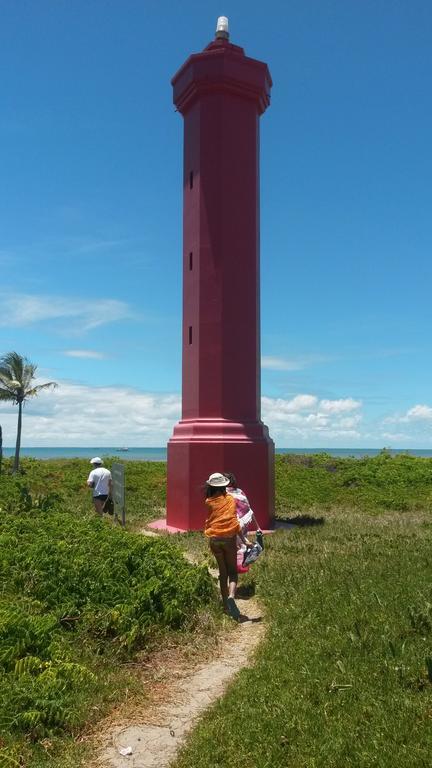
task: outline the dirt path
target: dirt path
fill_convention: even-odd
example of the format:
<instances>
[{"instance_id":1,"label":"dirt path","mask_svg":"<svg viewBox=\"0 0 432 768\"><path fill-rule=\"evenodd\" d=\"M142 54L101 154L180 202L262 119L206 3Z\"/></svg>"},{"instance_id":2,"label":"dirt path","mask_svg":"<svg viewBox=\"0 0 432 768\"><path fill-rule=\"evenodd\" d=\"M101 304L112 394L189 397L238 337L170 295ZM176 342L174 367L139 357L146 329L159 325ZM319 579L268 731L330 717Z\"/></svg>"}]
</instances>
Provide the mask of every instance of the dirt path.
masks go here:
<instances>
[{"instance_id":1,"label":"dirt path","mask_svg":"<svg viewBox=\"0 0 432 768\"><path fill-rule=\"evenodd\" d=\"M170 660L166 659L166 673L161 675L161 690L157 691L157 684L154 693L144 711L130 714L126 722L115 720L103 726L98 739L100 745L97 758L89 768L165 768L171 763L185 737L206 709L223 694L230 682L240 669L250 663L253 653L263 636L264 630L261 607L255 598L236 600L244 620L223 634L211 660L192 662L186 659L176 660L174 674L170 673ZM127 750L129 754L121 754L121 750ZM163 670L164 662L159 660Z\"/></svg>"}]
</instances>

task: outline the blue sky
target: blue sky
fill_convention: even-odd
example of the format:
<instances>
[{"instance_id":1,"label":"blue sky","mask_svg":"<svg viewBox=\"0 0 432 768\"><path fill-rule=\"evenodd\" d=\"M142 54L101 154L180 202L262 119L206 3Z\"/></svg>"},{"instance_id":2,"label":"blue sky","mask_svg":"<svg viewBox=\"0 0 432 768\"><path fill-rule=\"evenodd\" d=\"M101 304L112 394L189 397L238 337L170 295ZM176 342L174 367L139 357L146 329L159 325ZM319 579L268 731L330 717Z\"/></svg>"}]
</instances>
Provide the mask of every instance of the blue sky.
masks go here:
<instances>
[{"instance_id":1,"label":"blue sky","mask_svg":"<svg viewBox=\"0 0 432 768\"><path fill-rule=\"evenodd\" d=\"M0 177L0 353L15 349L39 364L40 380L55 379L61 386L26 407L23 437L24 445L164 445L180 412L181 349L182 119L173 109L170 79L190 53L200 51L212 39L217 16L228 15L232 42L243 46L247 54L268 62L274 80L271 106L261 120L262 390L264 416L278 447L432 447L431 329L432 215L432 108L430 95L432 6L428 0L305 0L259 3L241 0L172 2L137 0L3 0L0 30ZM16 413L11 406L0 406L5 445L14 443Z\"/></svg>"}]
</instances>

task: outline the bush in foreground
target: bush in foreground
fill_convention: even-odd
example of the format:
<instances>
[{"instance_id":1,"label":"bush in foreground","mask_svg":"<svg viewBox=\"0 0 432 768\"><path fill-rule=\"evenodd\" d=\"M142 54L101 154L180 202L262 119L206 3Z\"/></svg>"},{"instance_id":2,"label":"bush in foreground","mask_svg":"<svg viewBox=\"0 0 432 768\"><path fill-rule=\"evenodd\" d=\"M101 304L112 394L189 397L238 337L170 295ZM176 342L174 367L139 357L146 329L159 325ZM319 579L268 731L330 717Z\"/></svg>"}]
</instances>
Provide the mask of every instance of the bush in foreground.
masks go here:
<instances>
[{"instance_id":1,"label":"bush in foreground","mask_svg":"<svg viewBox=\"0 0 432 768\"><path fill-rule=\"evenodd\" d=\"M91 700L98 688L98 677L101 657L114 655L120 660L143 646L157 628L178 629L202 606L213 598L214 587L206 569L190 566L172 542L166 539L151 539L126 532L92 516L75 516L58 508L56 499L44 503L40 496L38 507L30 506L26 496L23 511L2 516L0 528L0 545L3 553L0 565L0 581L2 593L0 604L0 726L3 734L26 734L34 739L64 729L72 729L82 723Z\"/></svg>"}]
</instances>

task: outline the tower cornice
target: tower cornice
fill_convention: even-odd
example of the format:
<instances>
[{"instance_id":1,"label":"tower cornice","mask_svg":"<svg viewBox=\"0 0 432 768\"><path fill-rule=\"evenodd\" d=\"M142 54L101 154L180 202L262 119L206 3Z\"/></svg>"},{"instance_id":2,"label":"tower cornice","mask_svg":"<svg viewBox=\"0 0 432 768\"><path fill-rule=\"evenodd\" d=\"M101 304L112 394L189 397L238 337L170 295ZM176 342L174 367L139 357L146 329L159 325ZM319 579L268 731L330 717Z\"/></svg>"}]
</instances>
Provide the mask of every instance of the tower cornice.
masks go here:
<instances>
[{"instance_id":1,"label":"tower cornice","mask_svg":"<svg viewBox=\"0 0 432 768\"><path fill-rule=\"evenodd\" d=\"M222 39L217 39L208 45L203 52L191 55L177 72L172 79L174 104L181 113L185 114L197 99L208 93L221 92L230 93L256 102L258 114L261 115L270 104L270 92L272 84L272 80L267 64L246 56L243 49Z\"/></svg>"}]
</instances>

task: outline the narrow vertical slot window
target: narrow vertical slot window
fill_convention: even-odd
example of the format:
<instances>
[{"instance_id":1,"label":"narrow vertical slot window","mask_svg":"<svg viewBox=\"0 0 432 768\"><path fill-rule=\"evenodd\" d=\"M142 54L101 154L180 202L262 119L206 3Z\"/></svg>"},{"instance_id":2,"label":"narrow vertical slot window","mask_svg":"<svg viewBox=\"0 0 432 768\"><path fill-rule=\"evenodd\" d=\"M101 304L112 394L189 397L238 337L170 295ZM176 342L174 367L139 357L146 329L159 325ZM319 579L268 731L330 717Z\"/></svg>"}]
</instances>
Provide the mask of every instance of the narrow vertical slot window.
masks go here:
<instances>
[{"instance_id":1,"label":"narrow vertical slot window","mask_svg":"<svg viewBox=\"0 0 432 768\"><path fill-rule=\"evenodd\" d=\"M192 271L193 267L193 254L191 251L189 254L189 270Z\"/></svg>"},{"instance_id":2,"label":"narrow vertical slot window","mask_svg":"<svg viewBox=\"0 0 432 768\"><path fill-rule=\"evenodd\" d=\"M192 326L189 326L188 333L189 345L193 344L192 343Z\"/></svg>"},{"instance_id":3,"label":"narrow vertical slot window","mask_svg":"<svg viewBox=\"0 0 432 768\"><path fill-rule=\"evenodd\" d=\"M194 178L194 176L193 171L190 171L189 178L189 186L192 191L193 186Z\"/></svg>"}]
</instances>

